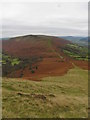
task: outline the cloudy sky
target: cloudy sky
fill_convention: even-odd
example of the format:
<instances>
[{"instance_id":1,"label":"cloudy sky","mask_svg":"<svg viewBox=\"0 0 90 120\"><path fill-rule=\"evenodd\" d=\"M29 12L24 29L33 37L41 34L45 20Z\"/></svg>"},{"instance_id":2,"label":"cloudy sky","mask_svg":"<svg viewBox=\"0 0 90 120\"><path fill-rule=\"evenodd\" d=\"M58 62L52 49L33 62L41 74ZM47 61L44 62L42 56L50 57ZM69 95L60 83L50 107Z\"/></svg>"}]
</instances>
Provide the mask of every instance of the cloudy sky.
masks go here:
<instances>
[{"instance_id":1,"label":"cloudy sky","mask_svg":"<svg viewBox=\"0 0 90 120\"><path fill-rule=\"evenodd\" d=\"M3 37L8 37L21 35L32 34L40 34L49 35L68 36L87 36L88 32L88 3L86 2L24 2L18 2L18 1L14 3L10 2L3 2L2 5L2 29Z\"/></svg>"}]
</instances>

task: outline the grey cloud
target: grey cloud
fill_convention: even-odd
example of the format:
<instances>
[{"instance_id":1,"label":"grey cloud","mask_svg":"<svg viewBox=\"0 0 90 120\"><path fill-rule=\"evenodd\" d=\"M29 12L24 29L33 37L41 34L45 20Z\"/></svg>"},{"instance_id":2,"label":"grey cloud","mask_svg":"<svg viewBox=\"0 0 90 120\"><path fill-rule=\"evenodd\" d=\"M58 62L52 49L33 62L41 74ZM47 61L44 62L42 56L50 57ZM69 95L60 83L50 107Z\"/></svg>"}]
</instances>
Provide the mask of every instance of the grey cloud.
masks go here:
<instances>
[{"instance_id":1,"label":"grey cloud","mask_svg":"<svg viewBox=\"0 0 90 120\"><path fill-rule=\"evenodd\" d=\"M28 34L44 34L48 35L46 34L51 35L59 35L57 36L64 35L82 35L87 34L87 30L81 30L66 28L61 28L53 27L49 27L35 26L15 26L11 27L7 26L8 27L4 26L3 27L3 36L7 36L8 38L8 35L13 36L19 35L23 34L21 35Z\"/></svg>"},{"instance_id":2,"label":"grey cloud","mask_svg":"<svg viewBox=\"0 0 90 120\"><path fill-rule=\"evenodd\" d=\"M27 4L29 3L22 4L18 4L18 2L15 4L5 4L5 8L2 10L4 11L3 18L2 28L3 36L7 37L20 35L29 34L40 34L57 35L79 35L86 36L88 31L87 13L88 12L87 5L86 3L76 3L76 2L72 4L73 3L59 3L61 4L55 3L34 3Z\"/></svg>"}]
</instances>

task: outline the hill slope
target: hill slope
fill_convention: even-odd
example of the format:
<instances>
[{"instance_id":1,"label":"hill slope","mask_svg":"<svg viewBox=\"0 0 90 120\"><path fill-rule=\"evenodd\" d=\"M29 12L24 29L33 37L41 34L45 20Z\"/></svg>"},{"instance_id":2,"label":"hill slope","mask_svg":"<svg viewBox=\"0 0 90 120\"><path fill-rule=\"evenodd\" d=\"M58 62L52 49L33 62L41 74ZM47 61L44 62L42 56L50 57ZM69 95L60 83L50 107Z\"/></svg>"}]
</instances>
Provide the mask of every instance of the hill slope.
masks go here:
<instances>
[{"instance_id":1,"label":"hill slope","mask_svg":"<svg viewBox=\"0 0 90 120\"><path fill-rule=\"evenodd\" d=\"M40 80L40 77L53 75L54 76L58 75L62 75L68 71L69 69L73 67L73 64L75 64L83 68L87 69L88 63L87 65L87 61L82 61L88 59L87 58L87 50L83 47L79 47L78 45L74 44L73 45L70 41L64 40L64 39L51 36L37 35L27 35L29 36L24 36L8 39L10 40L5 40L2 42L3 48L3 76L12 77L21 77L36 80ZM81 60L81 61L76 60L78 59ZM75 55L78 54L77 56Z\"/></svg>"},{"instance_id":2,"label":"hill slope","mask_svg":"<svg viewBox=\"0 0 90 120\"><path fill-rule=\"evenodd\" d=\"M69 69L68 73L63 76L53 77L47 77L43 78L43 80L39 82L30 81L26 80L22 80L21 78L15 79L17 78L3 78L2 90L3 94L1 95L3 95L2 102L3 100L2 108L2 112L3 118L47 118L77 118L87 118L88 116L88 72L87 70L83 70L78 68L75 68L70 70Z\"/></svg>"},{"instance_id":3,"label":"hill slope","mask_svg":"<svg viewBox=\"0 0 90 120\"><path fill-rule=\"evenodd\" d=\"M59 37L70 41L74 43L76 43L83 46L90 46L90 41L89 37L84 37L72 36L61 36Z\"/></svg>"},{"instance_id":4,"label":"hill slope","mask_svg":"<svg viewBox=\"0 0 90 120\"><path fill-rule=\"evenodd\" d=\"M47 53L48 51L48 56L51 55L52 55L53 48L55 50L59 47L63 46L69 43L70 43L70 42L60 38L47 36L42 36L38 35L40 36L34 35L27 35L29 36L25 36L13 38L9 39L11 40L3 41L3 48L4 52L6 52L11 55L13 55L19 57L25 57L40 56L47 57Z\"/></svg>"}]
</instances>

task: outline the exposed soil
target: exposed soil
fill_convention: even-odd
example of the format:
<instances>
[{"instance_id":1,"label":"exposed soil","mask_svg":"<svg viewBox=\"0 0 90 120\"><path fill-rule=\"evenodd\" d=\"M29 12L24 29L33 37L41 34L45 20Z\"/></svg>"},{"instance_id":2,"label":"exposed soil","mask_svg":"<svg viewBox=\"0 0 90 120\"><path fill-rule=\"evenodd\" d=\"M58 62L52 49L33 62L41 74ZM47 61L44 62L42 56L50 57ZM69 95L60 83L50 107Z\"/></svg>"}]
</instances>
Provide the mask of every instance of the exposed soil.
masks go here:
<instances>
[{"instance_id":1,"label":"exposed soil","mask_svg":"<svg viewBox=\"0 0 90 120\"><path fill-rule=\"evenodd\" d=\"M90 62L86 61L78 60L73 60L73 63L77 66L83 69L90 70L90 65L89 67Z\"/></svg>"},{"instance_id":2,"label":"exposed soil","mask_svg":"<svg viewBox=\"0 0 90 120\"><path fill-rule=\"evenodd\" d=\"M73 67L74 66L70 63L72 62L68 62L68 65L67 62L60 62L60 60L58 59L52 58L54 59L50 58L46 58L41 62L39 63L39 67L37 71L34 71L36 72L32 74L28 69L27 67L24 71L24 76L22 77L35 80L40 80L41 77L52 76L57 76L64 75L69 69Z\"/></svg>"},{"instance_id":3,"label":"exposed soil","mask_svg":"<svg viewBox=\"0 0 90 120\"><path fill-rule=\"evenodd\" d=\"M40 81L41 79L41 78L49 76L61 76L67 73L69 69L70 69L74 68L74 64L75 65L83 69L86 69L87 71L88 67L88 63L84 61L74 61L70 59L66 60L68 61L61 62L60 59L55 58L51 59L53 58L45 58L42 62L38 63L38 69L34 72L36 73L31 73L31 70L30 72L29 67L27 67L23 70L23 74L22 78L25 79L37 81ZM19 70L13 73L18 77L19 77L19 76L22 72L22 70Z\"/></svg>"}]
</instances>

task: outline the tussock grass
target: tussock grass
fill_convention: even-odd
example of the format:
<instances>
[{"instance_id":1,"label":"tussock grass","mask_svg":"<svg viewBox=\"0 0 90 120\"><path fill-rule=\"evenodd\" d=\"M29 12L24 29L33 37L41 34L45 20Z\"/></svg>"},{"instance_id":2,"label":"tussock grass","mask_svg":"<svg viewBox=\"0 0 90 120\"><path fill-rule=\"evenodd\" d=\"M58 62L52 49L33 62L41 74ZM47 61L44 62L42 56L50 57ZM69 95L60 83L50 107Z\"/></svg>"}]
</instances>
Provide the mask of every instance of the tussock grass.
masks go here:
<instances>
[{"instance_id":1,"label":"tussock grass","mask_svg":"<svg viewBox=\"0 0 90 120\"><path fill-rule=\"evenodd\" d=\"M51 77L44 77L42 81L38 82L28 80L18 79L12 78L14 79L8 78L3 78L2 91L3 89L3 101L2 99L3 105L3 118L58 118L81 118L88 117L87 111L88 107L88 72L87 70L83 70L79 68L75 67L75 68L70 70L67 74L63 76Z\"/></svg>"}]
</instances>

